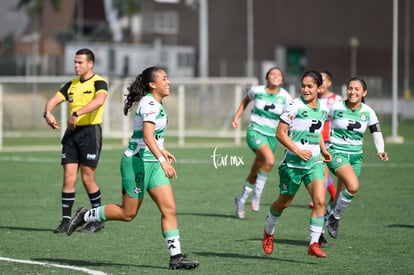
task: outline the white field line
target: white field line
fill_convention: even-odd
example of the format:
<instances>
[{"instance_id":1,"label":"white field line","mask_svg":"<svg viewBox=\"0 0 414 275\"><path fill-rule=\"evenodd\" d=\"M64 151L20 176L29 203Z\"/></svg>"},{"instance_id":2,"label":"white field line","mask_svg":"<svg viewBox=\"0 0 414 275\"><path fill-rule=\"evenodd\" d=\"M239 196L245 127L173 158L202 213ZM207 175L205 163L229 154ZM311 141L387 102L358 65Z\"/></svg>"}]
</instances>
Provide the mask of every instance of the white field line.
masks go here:
<instances>
[{"instance_id":1,"label":"white field line","mask_svg":"<svg viewBox=\"0 0 414 275\"><path fill-rule=\"evenodd\" d=\"M100 271L94 270L93 270L85 268L74 266L67 265L55 264L44 262L25 260L14 259L10 258L0 257L0 261L5 261L19 263L35 265L43 266L48 267L53 267L67 269L79 271L94 275L106 275L108 274Z\"/></svg>"},{"instance_id":2,"label":"white field line","mask_svg":"<svg viewBox=\"0 0 414 275\"><path fill-rule=\"evenodd\" d=\"M24 162L29 163L31 162L36 163L40 162L47 163L60 163L60 158L58 157L54 158L46 157L32 157L12 156L0 156L0 162ZM207 157L205 160L195 159L178 159L177 162L187 164L208 164L212 163L211 157ZM110 159L101 159L100 162L111 163L117 163L120 161L117 159L112 160Z\"/></svg>"},{"instance_id":3,"label":"white field line","mask_svg":"<svg viewBox=\"0 0 414 275\"><path fill-rule=\"evenodd\" d=\"M32 157L10 156L0 156L0 162L22 162L29 163L31 162L36 163L40 162L47 163L60 163L59 157L54 158L46 157ZM393 163L392 161L384 162L378 161L380 162L363 162L363 167L376 168L380 168L378 167L384 168L388 167L395 168L395 167L402 168L414 168L414 162L404 163ZM213 164L213 160L212 160L211 156L206 156L204 160L196 159L177 159L177 163L190 164ZM117 163L120 161L117 159L102 159L101 162L108 163Z\"/></svg>"}]
</instances>

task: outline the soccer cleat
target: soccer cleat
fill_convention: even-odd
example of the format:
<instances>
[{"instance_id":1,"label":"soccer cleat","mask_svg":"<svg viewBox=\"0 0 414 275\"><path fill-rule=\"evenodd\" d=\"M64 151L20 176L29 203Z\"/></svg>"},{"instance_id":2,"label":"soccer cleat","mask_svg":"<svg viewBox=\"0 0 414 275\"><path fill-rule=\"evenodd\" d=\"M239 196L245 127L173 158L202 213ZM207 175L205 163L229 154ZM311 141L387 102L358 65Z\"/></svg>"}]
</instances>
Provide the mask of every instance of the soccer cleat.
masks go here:
<instances>
[{"instance_id":1,"label":"soccer cleat","mask_svg":"<svg viewBox=\"0 0 414 275\"><path fill-rule=\"evenodd\" d=\"M191 260L186 257L186 255L178 254L180 255L173 256L170 258L169 267L171 269L193 269L199 266L199 262L194 260Z\"/></svg>"},{"instance_id":2,"label":"soccer cleat","mask_svg":"<svg viewBox=\"0 0 414 275\"><path fill-rule=\"evenodd\" d=\"M56 233L65 233L67 230L68 226L70 222L70 220L68 219L62 219L61 223L60 224L53 232Z\"/></svg>"},{"instance_id":3,"label":"soccer cleat","mask_svg":"<svg viewBox=\"0 0 414 275\"><path fill-rule=\"evenodd\" d=\"M250 206L251 210L255 212L258 212L260 208L260 197L257 197L255 194L252 198Z\"/></svg>"},{"instance_id":4,"label":"soccer cleat","mask_svg":"<svg viewBox=\"0 0 414 275\"><path fill-rule=\"evenodd\" d=\"M329 247L329 245L326 239L324 238L323 233L322 233L319 238L318 244L319 242L320 247L325 248Z\"/></svg>"},{"instance_id":5,"label":"soccer cleat","mask_svg":"<svg viewBox=\"0 0 414 275\"><path fill-rule=\"evenodd\" d=\"M235 198L236 210L236 217L240 219L244 219L245 217L245 208L244 203L241 203L238 196Z\"/></svg>"},{"instance_id":6,"label":"soccer cleat","mask_svg":"<svg viewBox=\"0 0 414 275\"><path fill-rule=\"evenodd\" d=\"M264 229L264 234L262 242L262 246L265 253L265 254L269 255L272 254L273 250L274 235L272 234L267 234L265 230Z\"/></svg>"},{"instance_id":7,"label":"soccer cleat","mask_svg":"<svg viewBox=\"0 0 414 275\"><path fill-rule=\"evenodd\" d=\"M312 244L309 247L308 251L308 255L312 256L321 257L323 258L326 257L326 253L322 250L321 251L320 245L316 242Z\"/></svg>"},{"instance_id":8,"label":"soccer cleat","mask_svg":"<svg viewBox=\"0 0 414 275\"><path fill-rule=\"evenodd\" d=\"M87 224L84 227L77 231L84 233L93 233L98 231L104 228L104 226L105 226L103 222L91 222Z\"/></svg>"},{"instance_id":9,"label":"soccer cleat","mask_svg":"<svg viewBox=\"0 0 414 275\"><path fill-rule=\"evenodd\" d=\"M339 222L339 219L336 219L332 214L328 216L327 221L327 228L329 235L333 238L337 238Z\"/></svg>"},{"instance_id":10,"label":"soccer cleat","mask_svg":"<svg viewBox=\"0 0 414 275\"><path fill-rule=\"evenodd\" d=\"M84 224L86 223L84 219L84 214L89 210L84 207L82 207L78 209L75 215L72 219L67 229L66 234L69 236L78 228Z\"/></svg>"}]
</instances>

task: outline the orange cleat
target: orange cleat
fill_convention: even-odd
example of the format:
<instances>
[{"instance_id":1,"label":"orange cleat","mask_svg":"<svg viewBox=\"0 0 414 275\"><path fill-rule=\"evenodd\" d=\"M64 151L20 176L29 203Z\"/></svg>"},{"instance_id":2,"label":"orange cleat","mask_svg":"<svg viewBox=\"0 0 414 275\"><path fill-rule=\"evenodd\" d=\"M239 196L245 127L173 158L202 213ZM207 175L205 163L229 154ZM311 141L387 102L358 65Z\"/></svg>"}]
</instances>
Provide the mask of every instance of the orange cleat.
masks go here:
<instances>
[{"instance_id":1,"label":"orange cleat","mask_svg":"<svg viewBox=\"0 0 414 275\"><path fill-rule=\"evenodd\" d=\"M326 257L326 253L322 250L321 251L320 245L316 242L312 244L309 247L308 251L308 255L313 256L319 257L323 258Z\"/></svg>"},{"instance_id":2,"label":"orange cleat","mask_svg":"<svg viewBox=\"0 0 414 275\"><path fill-rule=\"evenodd\" d=\"M264 231L264 236L262 242L263 249L265 253L265 254L269 255L272 254L273 250L273 246L274 236L273 234L267 234L265 230Z\"/></svg>"}]
</instances>

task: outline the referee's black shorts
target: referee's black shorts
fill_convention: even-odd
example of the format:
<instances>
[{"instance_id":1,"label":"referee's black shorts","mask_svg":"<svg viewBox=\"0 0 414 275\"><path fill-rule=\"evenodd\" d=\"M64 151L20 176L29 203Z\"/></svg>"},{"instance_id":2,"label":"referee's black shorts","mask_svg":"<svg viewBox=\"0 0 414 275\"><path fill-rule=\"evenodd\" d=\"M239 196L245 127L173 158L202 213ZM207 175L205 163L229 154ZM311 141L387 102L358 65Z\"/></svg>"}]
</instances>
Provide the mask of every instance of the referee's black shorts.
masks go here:
<instances>
[{"instance_id":1,"label":"referee's black shorts","mask_svg":"<svg viewBox=\"0 0 414 275\"><path fill-rule=\"evenodd\" d=\"M96 168L98 164L100 156L102 145L102 132L101 125L90 125L86 126L78 126L73 130L66 129L66 130L61 142L62 146L62 150L61 163L63 165L69 163L77 163L85 165L91 167Z\"/></svg>"}]
</instances>

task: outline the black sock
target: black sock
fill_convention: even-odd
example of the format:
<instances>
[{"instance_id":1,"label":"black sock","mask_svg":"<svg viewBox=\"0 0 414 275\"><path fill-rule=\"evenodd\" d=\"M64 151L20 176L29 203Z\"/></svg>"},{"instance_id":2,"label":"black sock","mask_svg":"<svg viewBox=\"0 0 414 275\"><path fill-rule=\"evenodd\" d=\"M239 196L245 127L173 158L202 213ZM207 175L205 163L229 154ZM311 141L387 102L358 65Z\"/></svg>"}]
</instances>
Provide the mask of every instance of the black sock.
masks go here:
<instances>
[{"instance_id":1,"label":"black sock","mask_svg":"<svg viewBox=\"0 0 414 275\"><path fill-rule=\"evenodd\" d=\"M62 192L61 196L62 206L62 220L66 219L70 220L71 219L71 215L72 209L75 199L75 192L71 193L68 193Z\"/></svg>"},{"instance_id":2,"label":"black sock","mask_svg":"<svg viewBox=\"0 0 414 275\"><path fill-rule=\"evenodd\" d=\"M90 194L88 194L92 209L93 208L95 208L100 206L101 204L101 193L99 189L97 192Z\"/></svg>"}]
</instances>

